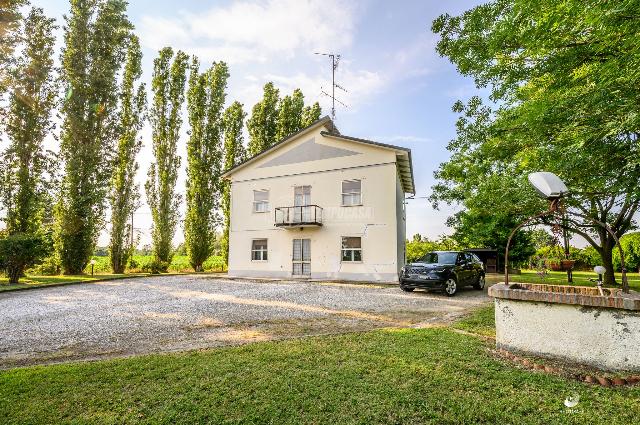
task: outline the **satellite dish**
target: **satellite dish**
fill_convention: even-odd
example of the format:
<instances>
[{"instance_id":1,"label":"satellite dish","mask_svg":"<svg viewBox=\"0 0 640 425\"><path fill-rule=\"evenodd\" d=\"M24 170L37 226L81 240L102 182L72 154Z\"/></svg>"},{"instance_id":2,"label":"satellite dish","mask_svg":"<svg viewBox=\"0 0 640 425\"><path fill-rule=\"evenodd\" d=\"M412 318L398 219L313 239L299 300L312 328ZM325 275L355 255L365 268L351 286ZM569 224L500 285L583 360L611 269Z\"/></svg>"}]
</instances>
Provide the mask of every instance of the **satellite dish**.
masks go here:
<instances>
[{"instance_id":1,"label":"satellite dish","mask_svg":"<svg viewBox=\"0 0 640 425\"><path fill-rule=\"evenodd\" d=\"M569 190L563 181L555 174L548 172L537 172L529 174L528 179L531 185L534 187L541 197L551 200L557 199L569 193Z\"/></svg>"}]
</instances>

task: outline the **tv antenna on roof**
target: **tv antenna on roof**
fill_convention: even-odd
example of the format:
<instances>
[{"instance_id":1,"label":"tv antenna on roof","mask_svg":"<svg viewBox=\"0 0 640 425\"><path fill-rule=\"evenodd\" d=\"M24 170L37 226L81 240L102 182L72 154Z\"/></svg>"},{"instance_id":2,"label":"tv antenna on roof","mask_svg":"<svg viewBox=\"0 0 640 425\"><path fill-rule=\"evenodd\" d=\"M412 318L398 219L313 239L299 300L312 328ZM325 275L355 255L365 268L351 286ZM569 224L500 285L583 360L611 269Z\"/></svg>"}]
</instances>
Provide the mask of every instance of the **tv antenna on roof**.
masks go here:
<instances>
[{"instance_id":1,"label":"tv antenna on roof","mask_svg":"<svg viewBox=\"0 0 640 425\"><path fill-rule=\"evenodd\" d=\"M335 97L335 88L338 88L346 92L348 91L345 88L335 82L335 72L338 66L341 56L331 53L316 53L314 54L319 55L327 56L330 58L332 67L332 85L331 94L327 93L321 86L321 93L327 97L331 98L332 102L332 107L331 112L332 120L335 121L335 104L336 102L340 104L345 107L348 106L342 102Z\"/></svg>"}]
</instances>

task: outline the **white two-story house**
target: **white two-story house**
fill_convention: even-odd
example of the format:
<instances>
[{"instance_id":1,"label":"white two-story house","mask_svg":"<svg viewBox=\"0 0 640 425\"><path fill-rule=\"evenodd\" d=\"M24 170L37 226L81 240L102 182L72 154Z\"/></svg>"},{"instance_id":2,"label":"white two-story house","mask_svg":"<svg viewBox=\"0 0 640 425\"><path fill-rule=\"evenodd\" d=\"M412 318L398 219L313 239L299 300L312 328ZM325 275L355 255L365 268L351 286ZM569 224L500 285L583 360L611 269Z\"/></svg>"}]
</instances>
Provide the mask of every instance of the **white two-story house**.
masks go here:
<instances>
[{"instance_id":1,"label":"white two-story house","mask_svg":"<svg viewBox=\"0 0 640 425\"><path fill-rule=\"evenodd\" d=\"M341 135L329 117L325 117L226 172L223 177L231 181L231 198L228 272L231 277L302 278L349 280L397 281L399 270L405 262L405 193L415 194L411 156L409 149Z\"/></svg>"}]
</instances>

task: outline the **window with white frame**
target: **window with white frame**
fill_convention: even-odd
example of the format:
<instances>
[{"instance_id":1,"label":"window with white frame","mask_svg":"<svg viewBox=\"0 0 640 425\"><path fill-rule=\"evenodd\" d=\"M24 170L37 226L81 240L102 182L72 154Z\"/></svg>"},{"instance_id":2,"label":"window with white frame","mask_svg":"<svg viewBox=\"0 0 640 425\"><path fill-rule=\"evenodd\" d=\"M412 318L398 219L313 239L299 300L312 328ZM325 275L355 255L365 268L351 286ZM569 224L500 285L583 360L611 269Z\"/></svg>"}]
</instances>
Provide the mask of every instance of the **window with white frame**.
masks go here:
<instances>
[{"instance_id":1,"label":"window with white frame","mask_svg":"<svg viewBox=\"0 0 640 425\"><path fill-rule=\"evenodd\" d=\"M361 189L361 180L346 180L342 182L342 206L353 206L362 204Z\"/></svg>"},{"instance_id":2,"label":"window with white frame","mask_svg":"<svg viewBox=\"0 0 640 425\"><path fill-rule=\"evenodd\" d=\"M269 190L253 190L253 212L260 213L268 212L269 208Z\"/></svg>"},{"instance_id":3,"label":"window with white frame","mask_svg":"<svg viewBox=\"0 0 640 425\"><path fill-rule=\"evenodd\" d=\"M251 255L252 261L266 261L268 257L267 256L267 239L253 239L252 244Z\"/></svg>"},{"instance_id":4,"label":"window with white frame","mask_svg":"<svg viewBox=\"0 0 640 425\"><path fill-rule=\"evenodd\" d=\"M361 237L342 237L341 250L341 258L342 262L362 262L362 254Z\"/></svg>"}]
</instances>

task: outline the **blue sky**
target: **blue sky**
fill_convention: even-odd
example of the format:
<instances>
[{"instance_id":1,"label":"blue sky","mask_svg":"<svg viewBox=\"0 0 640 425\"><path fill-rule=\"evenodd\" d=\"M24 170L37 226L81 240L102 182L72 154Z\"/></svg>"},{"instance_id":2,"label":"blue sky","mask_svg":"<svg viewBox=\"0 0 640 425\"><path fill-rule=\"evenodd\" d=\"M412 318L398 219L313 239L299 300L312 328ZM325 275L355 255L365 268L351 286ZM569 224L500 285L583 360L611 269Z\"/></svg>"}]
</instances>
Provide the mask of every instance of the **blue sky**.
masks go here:
<instances>
[{"instance_id":1,"label":"blue sky","mask_svg":"<svg viewBox=\"0 0 640 425\"><path fill-rule=\"evenodd\" d=\"M229 64L231 73L227 101L240 100L248 112L259 98L263 84L272 80L285 94L300 86L309 102L320 101L325 113L329 113L330 103L320 93L322 88L330 88L330 67L327 58L312 54L316 52L336 52L343 56L335 79L350 92L338 94L349 107L337 109L337 127L344 134L412 148L417 197L428 196L433 182L433 172L448 156L446 145L454 136L456 115L450 111L456 99L467 99L476 92L472 81L459 75L453 66L435 52L436 37L430 32L431 22L442 13L458 14L479 2L469 1L407 1L273 0L206 1L132 0L128 10L144 49L144 81L150 82L152 61L160 47L167 45L199 56L203 65L222 60ZM444 222L453 210L447 207L435 212L424 198L408 201L407 234L419 233L434 238L449 231ZM32 0L33 4L43 7L48 15L56 17L62 27L62 15L68 11L68 0ZM147 127L143 132L145 146L140 157L139 183L144 181L150 160L150 132ZM143 207L136 216L136 227L140 228L142 243L148 243L149 213ZM185 127L179 151L184 152ZM181 174L179 192L184 188L184 174ZM175 242L183 240L179 229ZM108 240L102 235L100 245Z\"/></svg>"}]
</instances>

